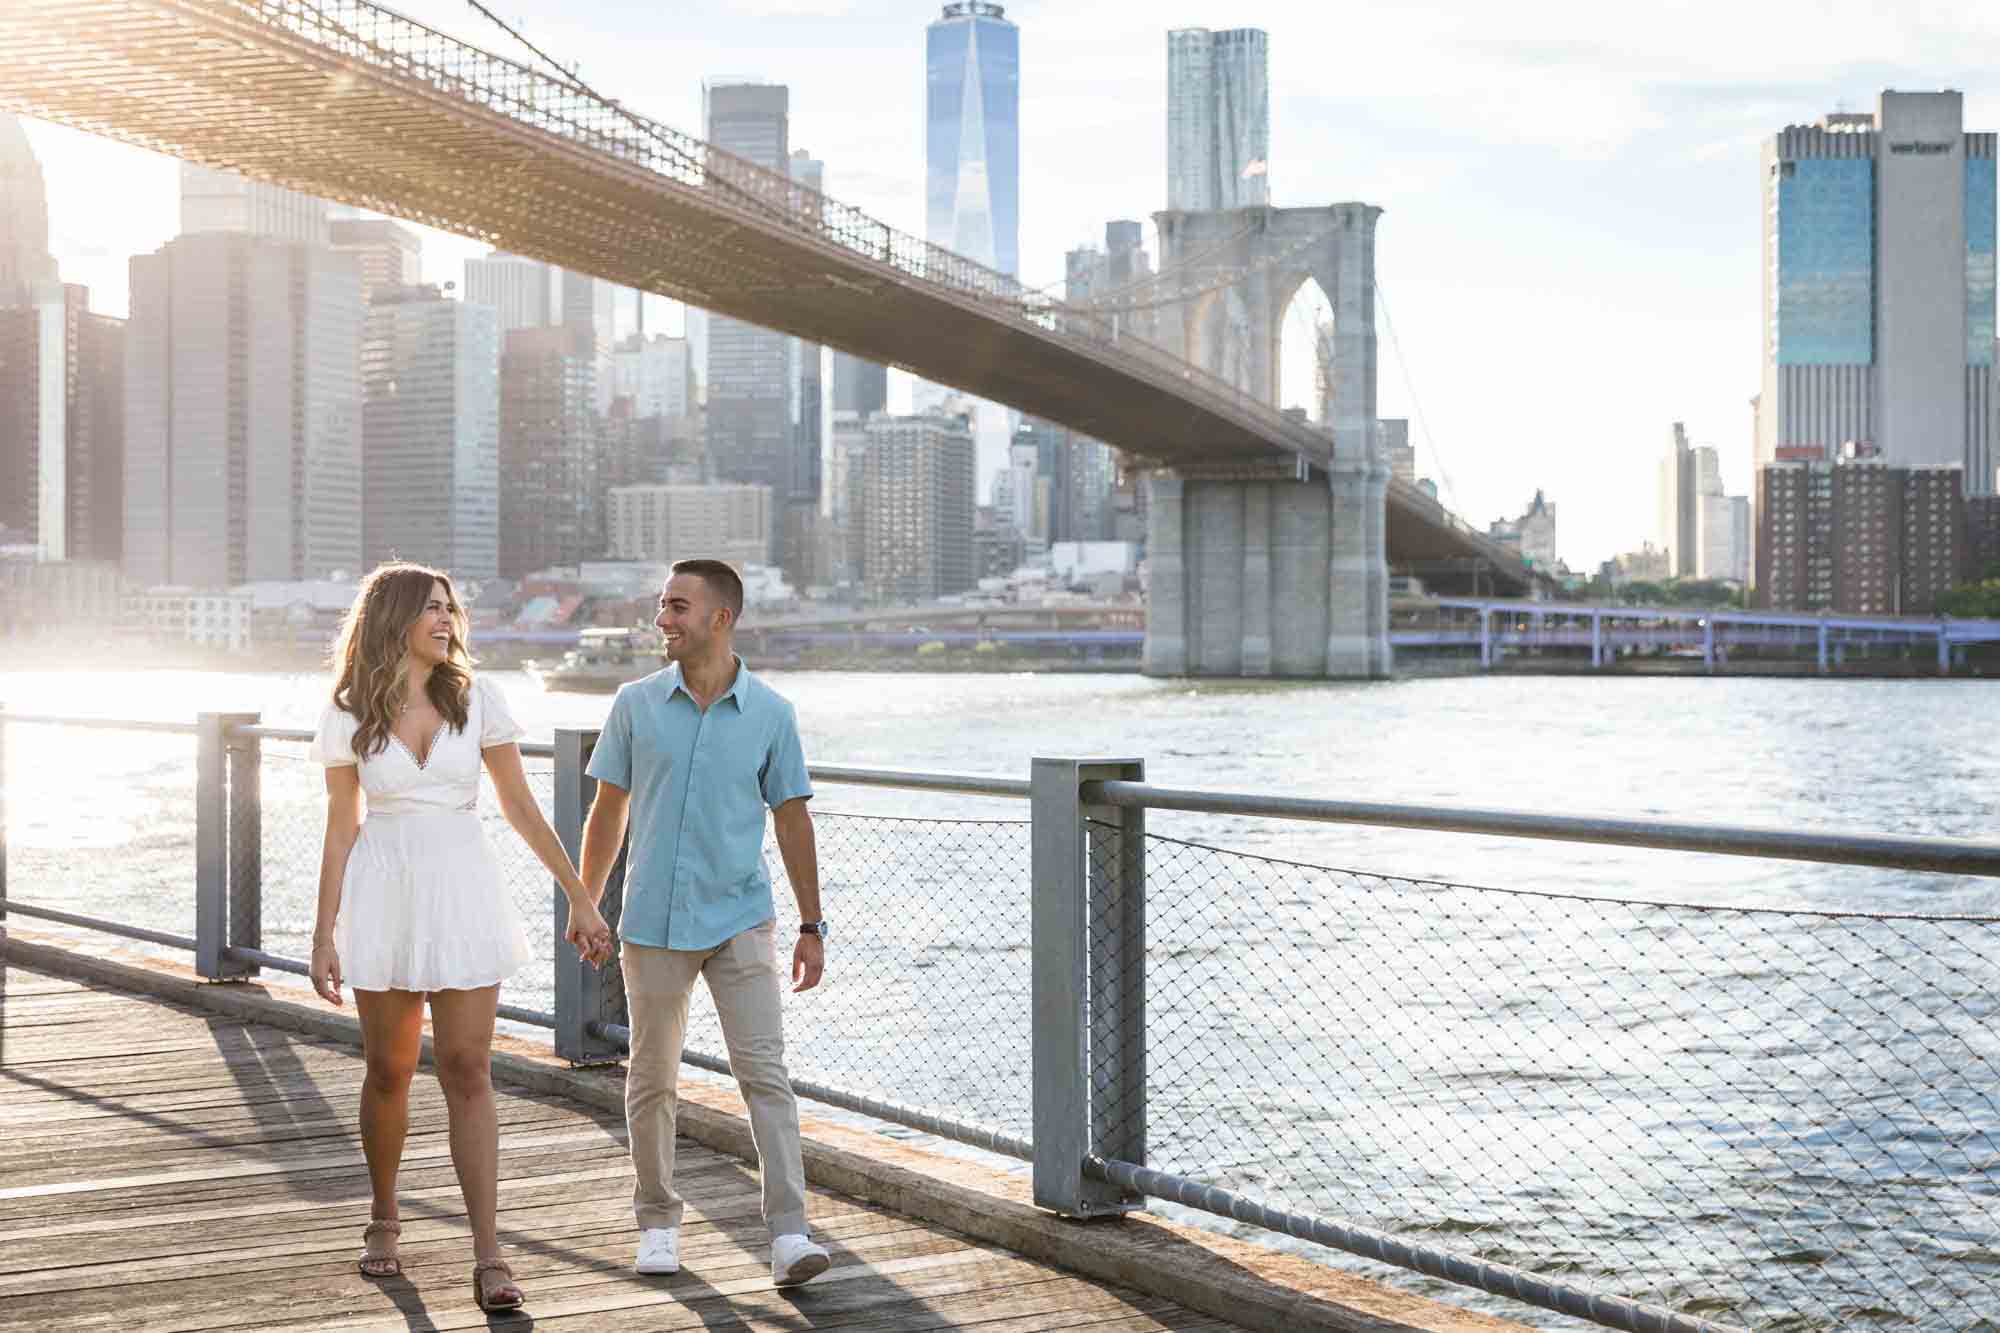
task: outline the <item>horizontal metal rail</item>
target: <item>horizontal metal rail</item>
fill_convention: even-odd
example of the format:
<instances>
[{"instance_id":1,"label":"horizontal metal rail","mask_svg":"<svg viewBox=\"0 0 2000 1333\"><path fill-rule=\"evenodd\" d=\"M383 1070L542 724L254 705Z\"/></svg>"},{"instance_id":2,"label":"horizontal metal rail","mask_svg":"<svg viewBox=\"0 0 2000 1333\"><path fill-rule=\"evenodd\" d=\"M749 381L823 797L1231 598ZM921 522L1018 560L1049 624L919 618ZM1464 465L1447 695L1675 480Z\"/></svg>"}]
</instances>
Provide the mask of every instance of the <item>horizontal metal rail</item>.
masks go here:
<instances>
[{"instance_id":1,"label":"horizontal metal rail","mask_svg":"<svg viewBox=\"0 0 2000 1333\"><path fill-rule=\"evenodd\" d=\"M231 961L248 963L273 970L310 977L310 964L299 960L244 946L232 946L224 950L225 957ZM553 1014L520 1006L501 1004L496 1011L498 1017L538 1027L553 1028L555 1021Z\"/></svg>"},{"instance_id":2,"label":"horizontal metal rail","mask_svg":"<svg viewBox=\"0 0 2000 1333\"><path fill-rule=\"evenodd\" d=\"M62 726L86 729L150 732L195 735L200 730L197 723L21 713L0 709L0 722Z\"/></svg>"},{"instance_id":3,"label":"horizontal metal rail","mask_svg":"<svg viewBox=\"0 0 2000 1333\"><path fill-rule=\"evenodd\" d=\"M795 1093L812 1101L861 1114L1024 1161L1033 1161L1033 1142L989 1126L960 1121L900 1103L873 1098L819 1082L792 1077L791 1084ZM625 1025L595 1022L588 1025L589 1034L630 1051L630 1028ZM708 1072L726 1076L732 1074L727 1060L684 1049L681 1061Z\"/></svg>"},{"instance_id":4,"label":"horizontal metal rail","mask_svg":"<svg viewBox=\"0 0 2000 1333\"><path fill-rule=\"evenodd\" d=\"M1413 806L1168 788L1127 781L1106 781L1082 784L1084 802L1120 807L1184 811L1412 829L1874 867L2000 878L2000 845L1951 838L1805 831L1752 826L1711 825L1593 816L1562 816L1510 810Z\"/></svg>"},{"instance_id":5,"label":"horizontal metal rail","mask_svg":"<svg viewBox=\"0 0 2000 1333\"><path fill-rule=\"evenodd\" d=\"M1031 796L1030 780L975 774L935 773L907 770L861 768L815 764L808 767L809 776L816 781L837 785L859 785L1025 799Z\"/></svg>"},{"instance_id":6,"label":"horizontal metal rail","mask_svg":"<svg viewBox=\"0 0 2000 1333\"><path fill-rule=\"evenodd\" d=\"M1274 1208L1231 1191L1126 1162L1085 1157L1083 1173L1124 1189L1289 1235L1377 1261L1632 1333L1745 1333L1739 1328L1614 1296L1589 1292L1514 1268L1412 1243L1373 1229Z\"/></svg>"},{"instance_id":7,"label":"horizontal metal rail","mask_svg":"<svg viewBox=\"0 0 2000 1333\"><path fill-rule=\"evenodd\" d=\"M1029 781L988 775L936 773L809 764L809 774L814 780L837 785L864 785L1025 799L1030 796ZM310 742L315 734L312 730L263 726L238 726L231 729L230 735L282 742ZM554 759L553 742L522 740L518 744L523 756Z\"/></svg>"},{"instance_id":8,"label":"horizontal metal rail","mask_svg":"<svg viewBox=\"0 0 2000 1333\"><path fill-rule=\"evenodd\" d=\"M229 728L229 735L269 741L295 743L311 743L316 733L312 729L238 725ZM553 742L522 740L516 743L523 757L554 759L554 747Z\"/></svg>"},{"instance_id":9,"label":"horizontal metal rail","mask_svg":"<svg viewBox=\"0 0 2000 1333\"><path fill-rule=\"evenodd\" d=\"M193 938L105 920L85 915L61 911L0 898L0 914L16 914L48 920L193 952L198 946Z\"/></svg>"}]
</instances>

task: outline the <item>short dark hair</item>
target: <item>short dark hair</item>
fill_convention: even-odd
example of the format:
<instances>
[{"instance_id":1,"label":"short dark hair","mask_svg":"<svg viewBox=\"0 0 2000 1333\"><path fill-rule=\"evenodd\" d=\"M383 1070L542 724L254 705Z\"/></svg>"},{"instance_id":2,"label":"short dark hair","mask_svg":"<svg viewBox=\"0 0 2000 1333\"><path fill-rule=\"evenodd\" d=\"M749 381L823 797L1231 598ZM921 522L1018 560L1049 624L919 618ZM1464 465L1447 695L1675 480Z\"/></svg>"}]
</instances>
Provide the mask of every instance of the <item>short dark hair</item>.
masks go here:
<instances>
[{"instance_id":1,"label":"short dark hair","mask_svg":"<svg viewBox=\"0 0 2000 1333\"><path fill-rule=\"evenodd\" d=\"M740 621L744 600L743 582L737 572L727 563L716 559L697 558L679 560L672 563L669 570L669 577L684 574L700 577L725 608L729 610L733 623Z\"/></svg>"}]
</instances>

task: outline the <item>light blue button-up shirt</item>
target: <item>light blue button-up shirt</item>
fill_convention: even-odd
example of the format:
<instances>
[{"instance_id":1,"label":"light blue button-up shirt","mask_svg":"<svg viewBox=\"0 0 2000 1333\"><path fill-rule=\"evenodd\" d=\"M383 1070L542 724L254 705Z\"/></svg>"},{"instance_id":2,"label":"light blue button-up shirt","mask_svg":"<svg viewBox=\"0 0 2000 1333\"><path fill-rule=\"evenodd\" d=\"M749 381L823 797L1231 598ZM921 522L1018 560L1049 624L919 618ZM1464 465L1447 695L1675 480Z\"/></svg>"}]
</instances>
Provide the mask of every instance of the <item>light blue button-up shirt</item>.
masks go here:
<instances>
[{"instance_id":1,"label":"light blue button-up shirt","mask_svg":"<svg viewBox=\"0 0 2000 1333\"><path fill-rule=\"evenodd\" d=\"M792 705L744 668L739 657L734 684L704 711L684 686L679 664L620 688L586 769L590 776L631 792L630 831L620 936L639 945L686 950L710 949L774 917L770 879L762 855L766 809L812 794Z\"/></svg>"}]
</instances>

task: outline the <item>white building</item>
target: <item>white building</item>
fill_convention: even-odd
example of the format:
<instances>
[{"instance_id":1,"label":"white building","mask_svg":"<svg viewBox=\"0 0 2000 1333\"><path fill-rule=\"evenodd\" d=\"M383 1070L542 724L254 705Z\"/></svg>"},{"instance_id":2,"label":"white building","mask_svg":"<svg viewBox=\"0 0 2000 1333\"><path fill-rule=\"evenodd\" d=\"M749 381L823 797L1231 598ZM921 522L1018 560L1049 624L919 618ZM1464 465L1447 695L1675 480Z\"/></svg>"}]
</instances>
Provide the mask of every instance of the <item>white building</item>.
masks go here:
<instances>
[{"instance_id":1,"label":"white building","mask_svg":"<svg viewBox=\"0 0 2000 1333\"><path fill-rule=\"evenodd\" d=\"M635 416L681 418L693 413L696 400L695 377L688 339L658 335L642 339L636 335L621 342L613 356L613 396L633 399Z\"/></svg>"},{"instance_id":2,"label":"white building","mask_svg":"<svg viewBox=\"0 0 2000 1333\"><path fill-rule=\"evenodd\" d=\"M234 652L248 651L252 641L251 622L254 598L248 590L199 589L180 586L161 586L128 596L125 601L125 623L154 639L169 642L187 642Z\"/></svg>"},{"instance_id":3,"label":"white building","mask_svg":"<svg viewBox=\"0 0 2000 1333\"><path fill-rule=\"evenodd\" d=\"M608 491L608 534L613 558L668 563L681 559L708 558L723 560L742 572L748 565L763 565L773 519L773 498L767 486L737 483L712 483L701 485L644 485L613 487Z\"/></svg>"},{"instance_id":4,"label":"white building","mask_svg":"<svg viewBox=\"0 0 2000 1333\"><path fill-rule=\"evenodd\" d=\"M1696 577L1744 585L1749 582L1752 533L1749 501L1747 497L1729 497L1718 492L1697 496Z\"/></svg>"},{"instance_id":5,"label":"white building","mask_svg":"<svg viewBox=\"0 0 2000 1333\"><path fill-rule=\"evenodd\" d=\"M1192 211L1226 210L1268 204L1269 102L1267 33L1257 29L1212 30L1193 28L1168 32L1168 209Z\"/></svg>"}]
</instances>

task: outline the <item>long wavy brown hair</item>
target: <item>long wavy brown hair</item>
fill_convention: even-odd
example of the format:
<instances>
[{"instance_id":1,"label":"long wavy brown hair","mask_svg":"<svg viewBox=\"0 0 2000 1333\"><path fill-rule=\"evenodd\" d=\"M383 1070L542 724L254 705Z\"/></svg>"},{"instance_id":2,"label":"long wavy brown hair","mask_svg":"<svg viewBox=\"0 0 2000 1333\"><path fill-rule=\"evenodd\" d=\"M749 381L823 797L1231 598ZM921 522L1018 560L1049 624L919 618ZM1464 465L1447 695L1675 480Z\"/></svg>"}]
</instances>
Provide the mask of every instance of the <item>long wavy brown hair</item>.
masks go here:
<instances>
[{"instance_id":1,"label":"long wavy brown hair","mask_svg":"<svg viewBox=\"0 0 2000 1333\"><path fill-rule=\"evenodd\" d=\"M365 578L342 624L331 658L336 672L333 703L360 721L353 742L355 756L365 758L385 749L406 699L409 632L428 604L435 583L444 583L449 601L451 636L447 658L432 669L424 692L453 730L462 732L467 722L473 663L468 647L469 620L458 602L450 577L442 571L404 561L381 564Z\"/></svg>"}]
</instances>

